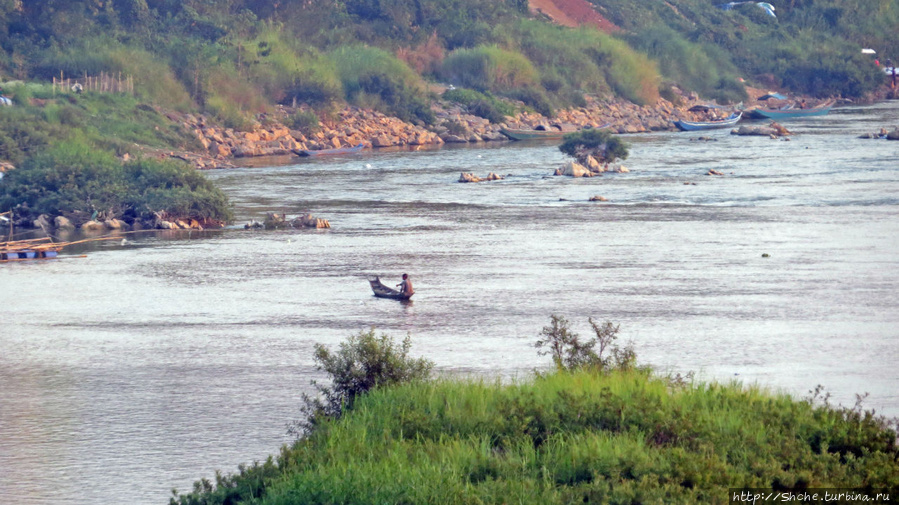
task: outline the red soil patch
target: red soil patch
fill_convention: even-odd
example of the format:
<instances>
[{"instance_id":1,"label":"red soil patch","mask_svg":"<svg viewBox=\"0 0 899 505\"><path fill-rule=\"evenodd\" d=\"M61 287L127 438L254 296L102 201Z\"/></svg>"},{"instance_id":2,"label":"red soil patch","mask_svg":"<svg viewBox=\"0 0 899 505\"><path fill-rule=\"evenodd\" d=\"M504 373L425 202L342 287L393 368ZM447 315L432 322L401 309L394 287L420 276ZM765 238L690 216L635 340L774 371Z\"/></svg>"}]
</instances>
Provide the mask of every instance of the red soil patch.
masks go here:
<instances>
[{"instance_id":1,"label":"red soil patch","mask_svg":"<svg viewBox=\"0 0 899 505\"><path fill-rule=\"evenodd\" d=\"M529 0L530 11L541 13L549 17L556 23L564 26L575 27L585 25L593 26L603 32L612 33L621 29L601 15L585 0Z\"/></svg>"}]
</instances>

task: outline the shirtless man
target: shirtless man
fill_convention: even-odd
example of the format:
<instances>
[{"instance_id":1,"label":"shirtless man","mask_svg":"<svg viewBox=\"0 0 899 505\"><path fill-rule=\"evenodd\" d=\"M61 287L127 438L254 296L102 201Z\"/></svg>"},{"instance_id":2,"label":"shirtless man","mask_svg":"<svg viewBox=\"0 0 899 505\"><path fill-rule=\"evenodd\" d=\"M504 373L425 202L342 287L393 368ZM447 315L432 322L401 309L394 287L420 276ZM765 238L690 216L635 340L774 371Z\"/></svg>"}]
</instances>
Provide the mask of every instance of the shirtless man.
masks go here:
<instances>
[{"instance_id":1,"label":"shirtless man","mask_svg":"<svg viewBox=\"0 0 899 505\"><path fill-rule=\"evenodd\" d=\"M402 276L403 281L396 287L400 287L400 291L402 294L411 296L414 292L411 281L405 272Z\"/></svg>"}]
</instances>

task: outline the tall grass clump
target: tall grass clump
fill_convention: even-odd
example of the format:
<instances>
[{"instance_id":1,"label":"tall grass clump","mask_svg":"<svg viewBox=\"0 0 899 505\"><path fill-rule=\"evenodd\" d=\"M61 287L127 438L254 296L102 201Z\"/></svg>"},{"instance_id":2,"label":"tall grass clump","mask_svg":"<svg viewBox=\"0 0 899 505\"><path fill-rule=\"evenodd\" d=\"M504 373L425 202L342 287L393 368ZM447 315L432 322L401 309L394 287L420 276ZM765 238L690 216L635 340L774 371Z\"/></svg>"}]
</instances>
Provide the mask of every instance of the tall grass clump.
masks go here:
<instances>
[{"instance_id":1,"label":"tall grass clump","mask_svg":"<svg viewBox=\"0 0 899 505\"><path fill-rule=\"evenodd\" d=\"M256 503L266 505L301 503L515 503L532 504L603 503L722 504L730 488L746 487L798 491L812 487L854 487L894 490L899 486L899 466L894 432L873 417L852 410L821 406L738 384L699 384L673 389L667 381L636 370L605 372L585 368L562 371L511 384L480 379L440 380L378 389L358 399L350 413L282 452L274 465L266 463L225 480L230 486L173 498L171 503L178 505L198 503ZM235 489L251 493L256 482L264 483L266 489L253 495L257 501L213 499Z\"/></svg>"},{"instance_id":2,"label":"tall grass clump","mask_svg":"<svg viewBox=\"0 0 899 505\"><path fill-rule=\"evenodd\" d=\"M713 45L690 42L677 32L664 25L656 25L633 35L626 40L635 48L642 51L659 64L660 71L665 77L674 81L682 88L695 91L702 96L725 102L735 102L747 99L744 87L738 83L739 75L736 68L723 50Z\"/></svg>"},{"instance_id":3,"label":"tall grass clump","mask_svg":"<svg viewBox=\"0 0 899 505\"><path fill-rule=\"evenodd\" d=\"M482 93L474 90L461 88L458 88L445 91L441 96L445 100L461 104L465 106L471 114L487 119L493 123L497 124L505 122L506 116L512 116L517 112L515 107L506 101L501 100L490 94Z\"/></svg>"},{"instance_id":4,"label":"tall grass clump","mask_svg":"<svg viewBox=\"0 0 899 505\"><path fill-rule=\"evenodd\" d=\"M391 53L376 47L358 46L341 47L330 54L334 60L348 100L353 103L378 109L407 121L419 121L429 124L434 122L434 116L431 110L425 85L420 76L407 65Z\"/></svg>"},{"instance_id":5,"label":"tall grass clump","mask_svg":"<svg viewBox=\"0 0 899 505\"><path fill-rule=\"evenodd\" d=\"M529 59L521 53L504 49L494 45L482 45L471 49L458 49L450 53L444 60L440 72L442 77L452 83L483 92L488 91L504 93L514 89L532 87L539 83L539 73Z\"/></svg>"},{"instance_id":6,"label":"tall grass clump","mask_svg":"<svg viewBox=\"0 0 899 505\"><path fill-rule=\"evenodd\" d=\"M634 365L633 349L617 346L618 326L589 320L596 336L586 341L571 331L565 318L554 315L537 340L537 347L552 356L557 368L525 380L505 381L480 378L409 381L343 380L374 376L383 367L364 368L363 363L384 363L392 344L370 332L344 343L336 355L317 345L316 360L335 377L345 377L331 387L350 392L364 386L350 403L334 389L326 390L327 402L340 412L282 451L275 461L240 468L238 474L197 483L193 493L172 496L170 505L221 504L287 505L297 503L493 503L550 504L589 503L631 504L636 503L711 504L724 503L731 488L803 491L808 488L858 488L894 491L899 489L899 455L895 430L886 419L856 407L835 407L814 397L802 400L733 382L725 384L673 381Z\"/></svg>"}]
</instances>

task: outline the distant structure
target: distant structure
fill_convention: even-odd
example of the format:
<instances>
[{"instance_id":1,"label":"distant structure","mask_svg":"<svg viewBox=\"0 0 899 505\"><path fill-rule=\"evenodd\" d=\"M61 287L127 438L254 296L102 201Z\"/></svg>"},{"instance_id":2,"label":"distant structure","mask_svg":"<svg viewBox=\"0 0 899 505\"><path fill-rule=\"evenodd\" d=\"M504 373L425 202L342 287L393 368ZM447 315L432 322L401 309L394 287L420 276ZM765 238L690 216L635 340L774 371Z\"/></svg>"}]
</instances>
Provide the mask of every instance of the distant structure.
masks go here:
<instances>
[{"instance_id":1,"label":"distant structure","mask_svg":"<svg viewBox=\"0 0 899 505\"><path fill-rule=\"evenodd\" d=\"M720 4L716 6L723 10L727 11L731 10L740 5L749 4L754 4L760 8L764 10L771 16L776 18L775 7L771 4L767 2L760 2L743 1L739 2L731 2L724 4Z\"/></svg>"}]
</instances>

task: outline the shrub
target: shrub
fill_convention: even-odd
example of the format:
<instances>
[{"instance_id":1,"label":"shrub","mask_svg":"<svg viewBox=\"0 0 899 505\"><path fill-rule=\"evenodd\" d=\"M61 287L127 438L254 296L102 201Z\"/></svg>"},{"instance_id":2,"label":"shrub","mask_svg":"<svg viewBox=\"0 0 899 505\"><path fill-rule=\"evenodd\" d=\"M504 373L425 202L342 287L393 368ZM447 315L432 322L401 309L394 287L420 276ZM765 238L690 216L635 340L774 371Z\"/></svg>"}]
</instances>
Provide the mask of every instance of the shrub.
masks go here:
<instances>
[{"instance_id":1,"label":"shrub","mask_svg":"<svg viewBox=\"0 0 899 505\"><path fill-rule=\"evenodd\" d=\"M541 333L542 338L535 343L535 347L546 350L537 351L542 355L550 355L558 369L572 371L582 368L591 368L602 371L615 370L626 370L634 368L636 364L636 356L631 346L620 348L616 343L620 326L607 321L602 324L597 323L591 318L587 318L596 337L582 342L579 335L570 330L568 321L561 316L551 315L551 325L544 327Z\"/></svg>"},{"instance_id":2,"label":"shrub","mask_svg":"<svg viewBox=\"0 0 899 505\"><path fill-rule=\"evenodd\" d=\"M372 106L406 121L419 120L429 124L434 122L434 116L431 110L423 81L410 67L385 50L363 46L343 47L332 53L348 100L364 106Z\"/></svg>"},{"instance_id":3,"label":"shrub","mask_svg":"<svg viewBox=\"0 0 899 505\"><path fill-rule=\"evenodd\" d=\"M298 110L289 116L286 124L291 128L301 131L307 137L321 130L321 128L318 116L314 112L307 110Z\"/></svg>"},{"instance_id":4,"label":"shrub","mask_svg":"<svg viewBox=\"0 0 899 505\"><path fill-rule=\"evenodd\" d=\"M233 216L227 196L217 188L200 172L182 163L141 158L127 163L123 167L124 176L130 189L130 197L126 203L133 218L150 218L160 212L179 217L203 220L230 221Z\"/></svg>"},{"instance_id":5,"label":"shrub","mask_svg":"<svg viewBox=\"0 0 899 505\"><path fill-rule=\"evenodd\" d=\"M556 114L553 105L545 93L541 90L537 88L521 88L508 91L506 95L510 97L521 101L535 110L539 113L547 117L552 117Z\"/></svg>"},{"instance_id":6,"label":"shrub","mask_svg":"<svg viewBox=\"0 0 899 505\"><path fill-rule=\"evenodd\" d=\"M314 356L318 370L326 372L332 381L328 387L313 382L322 398L312 398L303 394L303 412L309 416L306 420L294 422L288 431L295 435L310 434L326 420L339 418L345 411L351 409L358 397L376 388L429 379L433 362L423 358L414 359L408 356L412 340L408 335L399 346L388 334L375 335L375 329L350 336L334 354L321 344L316 344Z\"/></svg>"},{"instance_id":7,"label":"shrub","mask_svg":"<svg viewBox=\"0 0 899 505\"><path fill-rule=\"evenodd\" d=\"M536 85L539 80L537 71L527 57L520 53L499 48L498 46L487 46L483 45L470 49L458 49L449 54L444 61L440 73L446 79L455 84L481 91L489 91L500 92L510 89Z\"/></svg>"},{"instance_id":8,"label":"shrub","mask_svg":"<svg viewBox=\"0 0 899 505\"><path fill-rule=\"evenodd\" d=\"M470 113L486 119L496 124L504 122L507 116L513 116L516 112L515 107L508 103L496 98L491 95L482 93L468 89L458 88L443 92L442 98L449 101L459 103L465 106Z\"/></svg>"},{"instance_id":9,"label":"shrub","mask_svg":"<svg viewBox=\"0 0 899 505\"><path fill-rule=\"evenodd\" d=\"M576 158L580 163L585 164L586 156L591 156L601 163L612 163L618 159L626 159L628 155L628 144L606 130L598 129L585 129L572 133L566 134L563 138L563 142L559 147L560 151Z\"/></svg>"}]
</instances>

